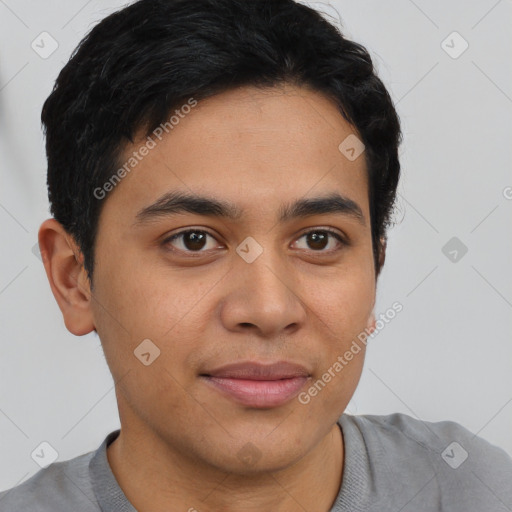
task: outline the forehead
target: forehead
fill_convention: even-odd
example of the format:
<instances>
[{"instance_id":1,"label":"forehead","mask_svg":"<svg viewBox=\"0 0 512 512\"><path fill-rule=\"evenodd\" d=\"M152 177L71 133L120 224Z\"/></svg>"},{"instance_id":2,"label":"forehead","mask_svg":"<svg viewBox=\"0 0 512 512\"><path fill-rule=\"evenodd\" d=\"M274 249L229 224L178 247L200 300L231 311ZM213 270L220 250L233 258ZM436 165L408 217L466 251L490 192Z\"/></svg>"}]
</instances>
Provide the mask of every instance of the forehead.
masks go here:
<instances>
[{"instance_id":1,"label":"forehead","mask_svg":"<svg viewBox=\"0 0 512 512\"><path fill-rule=\"evenodd\" d=\"M140 209L155 201L164 193L177 190L220 198L235 204L248 213L281 208L283 202L309 195L317 196L337 192L357 202L363 211L367 210L367 178L364 154L354 160L349 160L338 148L347 137L356 135L355 128L345 121L335 105L320 93L303 88L288 85L264 90L248 87L225 92L198 102L193 108L175 109L172 124L159 137L140 135L134 144L126 148L119 164L129 170L109 194L105 211L115 208L125 210L132 220ZM140 155L143 146L152 147ZM133 167L126 163L135 160Z\"/></svg>"}]
</instances>

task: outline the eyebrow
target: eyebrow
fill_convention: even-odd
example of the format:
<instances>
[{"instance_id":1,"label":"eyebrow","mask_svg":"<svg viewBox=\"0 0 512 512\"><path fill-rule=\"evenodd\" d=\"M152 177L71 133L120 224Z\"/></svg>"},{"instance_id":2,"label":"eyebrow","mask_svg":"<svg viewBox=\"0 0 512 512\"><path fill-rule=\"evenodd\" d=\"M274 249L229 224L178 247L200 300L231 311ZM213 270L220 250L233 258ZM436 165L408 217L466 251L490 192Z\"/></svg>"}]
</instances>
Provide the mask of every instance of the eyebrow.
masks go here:
<instances>
[{"instance_id":1,"label":"eyebrow","mask_svg":"<svg viewBox=\"0 0 512 512\"><path fill-rule=\"evenodd\" d=\"M159 218L181 213L190 213L204 216L224 218L237 221L243 214L243 210L237 206L224 200L177 191L172 191L165 194L152 204L141 209L136 215L135 225L143 224ZM278 219L281 223L297 218L333 213L345 215L355 219L364 226L366 225L362 210L358 204L352 200L337 193L332 193L323 197L303 198L281 206L279 210Z\"/></svg>"}]
</instances>

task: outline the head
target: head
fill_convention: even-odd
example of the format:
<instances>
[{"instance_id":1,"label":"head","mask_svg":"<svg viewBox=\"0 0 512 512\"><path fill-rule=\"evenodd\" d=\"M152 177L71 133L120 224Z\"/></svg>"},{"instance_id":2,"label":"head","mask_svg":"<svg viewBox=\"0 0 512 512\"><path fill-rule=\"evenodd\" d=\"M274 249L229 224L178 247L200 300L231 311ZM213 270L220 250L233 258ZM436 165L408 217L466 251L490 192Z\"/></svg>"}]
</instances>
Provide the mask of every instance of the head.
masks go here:
<instances>
[{"instance_id":1,"label":"head","mask_svg":"<svg viewBox=\"0 0 512 512\"><path fill-rule=\"evenodd\" d=\"M39 240L48 278L68 329L77 336L97 331L115 381L122 428L163 440L167 446L213 466L232 471L248 470L235 455L250 439L263 454L258 469L277 469L300 459L329 431L352 397L362 370L365 346L307 405L295 399L276 407L252 407L235 402L207 384L203 378L219 367L236 361L291 362L306 368L309 378L307 388L326 373L363 330L372 328L377 278L384 262L386 241L399 175L398 147L401 139L398 117L384 85L376 75L368 52L360 45L347 39L317 12L292 0L171 0L141 0L107 17L89 32L61 72L42 112L48 160L48 192L53 217L41 225Z\"/></svg>"}]
</instances>

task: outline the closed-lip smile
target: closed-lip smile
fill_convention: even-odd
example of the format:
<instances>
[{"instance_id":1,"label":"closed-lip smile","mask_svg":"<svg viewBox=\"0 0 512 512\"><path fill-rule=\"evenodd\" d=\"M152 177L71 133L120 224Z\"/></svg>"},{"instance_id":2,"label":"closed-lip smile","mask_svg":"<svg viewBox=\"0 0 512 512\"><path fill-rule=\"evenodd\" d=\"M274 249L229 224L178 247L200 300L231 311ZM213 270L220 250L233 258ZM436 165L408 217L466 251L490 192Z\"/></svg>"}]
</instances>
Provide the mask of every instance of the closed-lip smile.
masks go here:
<instances>
[{"instance_id":1,"label":"closed-lip smile","mask_svg":"<svg viewBox=\"0 0 512 512\"><path fill-rule=\"evenodd\" d=\"M271 408L284 404L295 397L310 377L310 372L302 365L285 361L280 361L273 363L266 363L246 361L228 364L201 374L200 378L226 396L243 405L255 408Z\"/></svg>"}]
</instances>

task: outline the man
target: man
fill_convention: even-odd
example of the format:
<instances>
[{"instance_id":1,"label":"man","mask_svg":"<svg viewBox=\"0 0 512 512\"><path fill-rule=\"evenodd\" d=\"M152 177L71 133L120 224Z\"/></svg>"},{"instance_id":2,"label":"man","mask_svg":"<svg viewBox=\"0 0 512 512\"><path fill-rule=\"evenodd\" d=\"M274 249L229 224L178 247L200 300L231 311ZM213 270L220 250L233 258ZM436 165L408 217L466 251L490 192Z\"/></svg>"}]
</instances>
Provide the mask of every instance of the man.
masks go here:
<instances>
[{"instance_id":1,"label":"man","mask_svg":"<svg viewBox=\"0 0 512 512\"><path fill-rule=\"evenodd\" d=\"M374 312L377 279L385 259L386 235L399 177L398 148L401 138L398 115L364 48L346 39L315 11L291 0L141 0L104 19L86 37L60 74L42 113L47 140L49 198L53 217L40 225L39 242L47 276L68 330L78 336L97 331L115 383L122 429L110 433L96 451L50 465L19 486L0 495L1 511L21 511L227 511L493 511L512 510L512 460L506 453L453 422L426 423L403 414L352 416L344 413L362 373L367 337L377 327ZM402 306L396 302L391 309L397 314Z\"/></svg>"}]
</instances>

